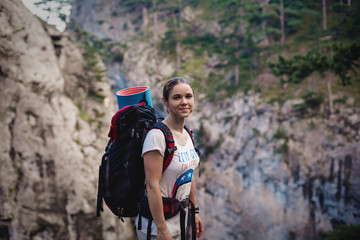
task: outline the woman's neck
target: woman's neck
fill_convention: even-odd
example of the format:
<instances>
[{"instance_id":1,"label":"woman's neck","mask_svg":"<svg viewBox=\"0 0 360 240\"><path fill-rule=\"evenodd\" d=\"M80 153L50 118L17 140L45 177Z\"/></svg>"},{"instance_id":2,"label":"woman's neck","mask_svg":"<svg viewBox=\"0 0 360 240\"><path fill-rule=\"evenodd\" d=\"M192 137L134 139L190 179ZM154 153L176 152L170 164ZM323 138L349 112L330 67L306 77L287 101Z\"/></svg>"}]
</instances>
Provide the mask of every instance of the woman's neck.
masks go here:
<instances>
[{"instance_id":1,"label":"woman's neck","mask_svg":"<svg viewBox=\"0 0 360 240\"><path fill-rule=\"evenodd\" d=\"M170 115L168 115L163 121L169 128L175 131L182 132L184 128L185 122L185 118L179 119L175 118Z\"/></svg>"}]
</instances>

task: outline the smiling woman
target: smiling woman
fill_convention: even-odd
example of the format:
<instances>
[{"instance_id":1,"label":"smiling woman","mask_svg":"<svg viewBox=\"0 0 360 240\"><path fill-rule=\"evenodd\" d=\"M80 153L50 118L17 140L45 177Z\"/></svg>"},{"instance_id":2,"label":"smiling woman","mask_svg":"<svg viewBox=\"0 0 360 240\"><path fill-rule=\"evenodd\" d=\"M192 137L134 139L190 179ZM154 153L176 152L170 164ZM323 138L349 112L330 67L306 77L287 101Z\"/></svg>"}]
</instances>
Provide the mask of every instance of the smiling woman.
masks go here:
<instances>
[{"instance_id":1,"label":"smiling woman","mask_svg":"<svg viewBox=\"0 0 360 240\"><path fill-rule=\"evenodd\" d=\"M191 206L192 214L193 239L202 235L203 231L203 226L202 221L199 215L199 210L196 198L196 184L194 172L198 165L200 160L195 148L189 132L185 128L185 120L192 112L194 105L194 92L189 82L183 78L177 77L169 80L165 85L163 89L163 96L162 100L168 112L168 116L161 122L166 125L170 130L175 142L175 149L170 163L167 168L163 170L164 155L166 148L165 138L162 132L158 129L152 129L147 135L144 142L143 150L144 166L146 178L146 191L147 196L146 206L151 210L151 217L149 218L139 215L137 221L136 220L139 239L185 239L185 230L186 222L184 213L188 210L184 209L168 218L164 216L164 199L170 199L175 202L180 202Z\"/></svg>"},{"instance_id":2,"label":"smiling woman","mask_svg":"<svg viewBox=\"0 0 360 240\"><path fill-rule=\"evenodd\" d=\"M23 3L32 13L46 22L50 25L54 25L61 33L66 29L66 25L69 20L71 9L71 0L22 0Z\"/></svg>"}]
</instances>

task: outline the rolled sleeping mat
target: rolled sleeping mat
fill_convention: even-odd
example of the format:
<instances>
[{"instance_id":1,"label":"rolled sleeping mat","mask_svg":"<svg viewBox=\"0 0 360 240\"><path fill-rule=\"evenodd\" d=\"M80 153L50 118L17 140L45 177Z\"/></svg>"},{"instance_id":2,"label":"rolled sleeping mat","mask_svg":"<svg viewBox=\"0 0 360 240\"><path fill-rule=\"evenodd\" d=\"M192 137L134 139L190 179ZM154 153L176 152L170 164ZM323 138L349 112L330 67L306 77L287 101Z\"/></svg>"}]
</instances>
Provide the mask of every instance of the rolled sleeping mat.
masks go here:
<instances>
[{"instance_id":1,"label":"rolled sleeping mat","mask_svg":"<svg viewBox=\"0 0 360 240\"><path fill-rule=\"evenodd\" d=\"M146 101L148 105L152 107L152 104L150 92L150 88L146 86L135 86L137 87L132 87L123 89L119 91L116 93L118 105L119 109L123 108L124 106L131 105L139 103L144 100Z\"/></svg>"}]
</instances>

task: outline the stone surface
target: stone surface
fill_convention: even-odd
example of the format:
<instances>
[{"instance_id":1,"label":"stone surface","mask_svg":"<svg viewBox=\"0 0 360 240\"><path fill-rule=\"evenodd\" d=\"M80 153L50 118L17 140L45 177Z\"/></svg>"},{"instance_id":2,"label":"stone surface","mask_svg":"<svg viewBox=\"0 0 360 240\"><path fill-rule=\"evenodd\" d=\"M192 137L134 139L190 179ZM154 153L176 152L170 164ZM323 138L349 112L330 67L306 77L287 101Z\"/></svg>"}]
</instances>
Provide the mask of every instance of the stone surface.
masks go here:
<instances>
[{"instance_id":1,"label":"stone surface","mask_svg":"<svg viewBox=\"0 0 360 240\"><path fill-rule=\"evenodd\" d=\"M95 205L97 178L97 168L106 140L108 119L116 106L108 85L96 82L92 87L103 92L106 99L102 105L87 96L84 86L90 74L83 71L84 61L81 49L65 35L57 44L63 46L60 51L53 44L40 23L17 1L1 1L0 21L6 23L0 25L0 75L1 79L0 100L0 142L0 228L15 239L134 239L134 231L131 221L123 225L106 210L100 220L95 218ZM197 178L198 188L198 199L205 230L203 239L242 239L246 240L285 239L307 240L319 238L320 232L332 230L335 223L360 224L360 157L360 133L359 129L360 109L349 106L328 118L319 114L312 117L302 117L292 108L292 104L301 103L301 99L290 100L282 106L264 104L257 94L240 94L230 99L215 103L199 102L188 123L198 134L198 140L202 148L201 178ZM125 22L131 22L134 16L127 15L111 18L111 8L102 1L97 1L104 6L90 9L95 1L74 1L74 19L83 27L100 37L108 37L118 41L127 41L129 36L136 33L130 24L128 32L122 29ZM131 41L127 47L121 68L130 85L150 84L154 105L160 108L161 85L155 75L157 66L153 57L154 51L151 42ZM99 128L80 117L80 108L95 119L94 110L105 113L103 127ZM164 80L175 71L175 63L166 59L160 59L160 80ZM107 28L107 24L98 24L99 19L109 21L116 19L114 28ZM192 20L192 11L186 8L187 19ZM349 99L347 104L353 105L353 99ZM118 70L114 70L113 75L119 74ZM262 74L261 79L267 78L266 74Z\"/></svg>"},{"instance_id":2,"label":"stone surface","mask_svg":"<svg viewBox=\"0 0 360 240\"><path fill-rule=\"evenodd\" d=\"M41 24L24 6L20 0L13 1L7 0L0 3L0 76L1 80L0 97L0 139L1 143L0 170L0 218L1 236L7 236L12 239L134 239L131 223L119 224L119 220L106 209L101 218L96 217L96 206L98 166L106 143L109 124L116 105L113 98L101 103L88 96L84 90L84 82L90 75L84 70L85 60L82 56L83 50L67 36L57 33L56 40L52 39L55 30ZM93 83L92 89L101 90L108 99L112 96L110 88L106 83ZM92 122L82 118L80 110L95 120ZM95 111L103 114L97 117Z\"/></svg>"},{"instance_id":3,"label":"stone surface","mask_svg":"<svg viewBox=\"0 0 360 240\"><path fill-rule=\"evenodd\" d=\"M193 121L198 121L198 116L202 116L202 124L207 138L203 140L208 145L214 144L217 139L224 139L206 158L206 162L202 163L203 171L198 183L198 197L205 225L204 239L305 239L320 238L319 233L332 230L334 223L360 224L360 209L358 205L360 188L359 174L360 160L360 142L350 138L343 133L346 126L337 124L337 130L332 127L333 122L337 122L344 117L336 114L329 119L320 118L286 118L280 122L270 119L278 119L280 115L291 116L291 108L288 112L277 111L272 107L264 104L254 105L258 100L256 96L250 96L247 102L241 97L234 100L231 118L237 118L235 126L227 115L228 109L209 111L200 111ZM360 115L359 109L354 109L354 115L348 117L352 119ZM284 134L283 138L275 137L276 133L281 130ZM254 110L255 107L265 109L259 114ZM349 118L350 128L358 129L358 125L352 125ZM211 109L210 104L204 104L204 108Z\"/></svg>"}]
</instances>

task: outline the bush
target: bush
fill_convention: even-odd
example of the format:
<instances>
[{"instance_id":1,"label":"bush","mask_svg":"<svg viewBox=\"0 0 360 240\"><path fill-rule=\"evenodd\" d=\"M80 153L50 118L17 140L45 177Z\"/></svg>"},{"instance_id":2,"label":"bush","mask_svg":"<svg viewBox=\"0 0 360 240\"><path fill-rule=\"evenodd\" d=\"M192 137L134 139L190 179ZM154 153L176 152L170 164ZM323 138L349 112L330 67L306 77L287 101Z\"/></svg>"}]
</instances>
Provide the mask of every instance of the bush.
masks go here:
<instances>
[{"instance_id":1,"label":"bush","mask_svg":"<svg viewBox=\"0 0 360 240\"><path fill-rule=\"evenodd\" d=\"M275 133L274 132L273 138L279 140L283 140L283 142L278 150L282 153L287 153L289 150L288 141L289 143L289 137L287 135L286 131L284 129L278 128Z\"/></svg>"},{"instance_id":2,"label":"bush","mask_svg":"<svg viewBox=\"0 0 360 240\"><path fill-rule=\"evenodd\" d=\"M324 239L329 240L358 240L360 235L360 225L354 225L350 224L352 225L341 225L336 227L334 231L329 232L321 234L326 238Z\"/></svg>"},{"instance_id":3,"label":"bush","mask_svg":"<svg viewBox=\"0 0 360 240\"><path fill-rule=\"evenodd\" d=\"M304 103L300 104L294 104L293 107L297 109L296 110L301 112L305 112L309 110L316 109L323 103L323 97L321 93L313 92L309 92L302 96L303 100L304 98Z\"/></svg>"}]
</instances>

